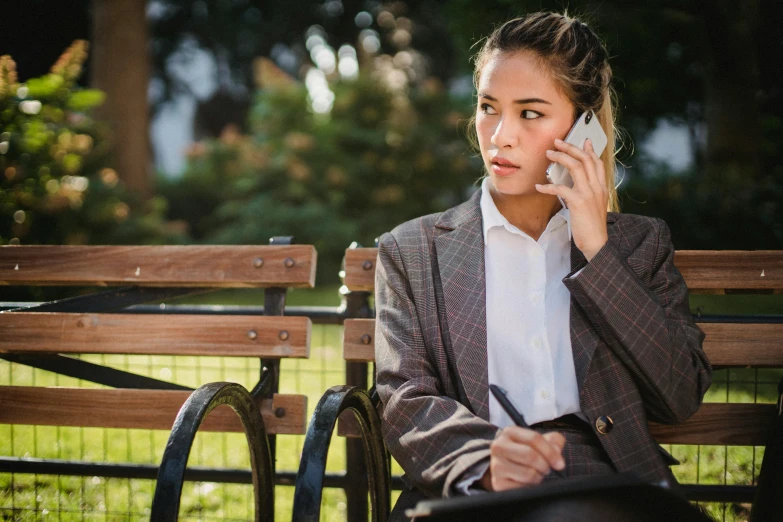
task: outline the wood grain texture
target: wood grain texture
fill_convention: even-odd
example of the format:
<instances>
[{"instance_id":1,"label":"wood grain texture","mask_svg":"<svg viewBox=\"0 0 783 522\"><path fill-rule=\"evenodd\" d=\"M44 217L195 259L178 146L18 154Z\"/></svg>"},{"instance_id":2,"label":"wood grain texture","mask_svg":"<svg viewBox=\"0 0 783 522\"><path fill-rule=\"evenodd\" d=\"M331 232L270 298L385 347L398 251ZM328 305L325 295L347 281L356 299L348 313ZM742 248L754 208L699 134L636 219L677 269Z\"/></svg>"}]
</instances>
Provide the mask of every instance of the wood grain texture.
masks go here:
<instances>
[{"instance_id":1,"label":"wood grain texture","mask_svg":"<svg viewBox=\"0 0 783 522\"><path fill-rule=\"evenodd\" d=\"M658 443L711 445L764 446L767 442L768 430L775 417L777 407L772 404L738 404L704 403L696 414L681 425L664 425L650 422L650 432Z\"/></svg>"},{"instance_id":2,"label":"wood grain texture","mask_svg":"<svg viewBox=\"0 0 783 522\"><path fill-rule=\"evenodd\" d=\"M0 352L100 353L123 354L277 357L307 358L309 354L312 321L304 317L176 315L38 313L0 313Z\"/></svg>"},{"instance_id":3,"label":"wood grain texture","mask_svg":"<svg viewBox=\"0 0 783 522\"><path fill-rule=\"evenodd\" d=\"M675 252L674 263L682 274L689 289L695 291L706 289L783 289L783 251L719 251L683 250Z\"/></svg>"},{"instance_id":4,"label":"wood grain texture","mask_svg":"<svg viewBox=\"0 0 783 522\"><path fill-rule=\"evenodd\" d=\"M783 349L780 344L783 337L783 324L727 323L697 323L705 333L704 350L713 366L746 367L783 367ZM374 319L363 319L359 320L346 320L344 334L344 359L356 362L374 362ZM372 337L369 345L361 344L361 337L365 333Z\"/></svg>"},{"instance_id":5,"label":"wood grain texture","mask_svg":"<svg viewBox=\"0 0 783 522\"><path fill-rule=\"evenodd\" d=\"M5 424L94 427L171 430L176 415L191 392L185 391L123 389L96 389L78 388L1 386L0 391L0 423ZM273 399L266 399L259 402L267 432L271 434L304 434L306 430L307 397L303 395L275 395ZM200 429L206 431L243 432L239 417L227 406L219 406L208 415ZM276 417L275 410L284 408L284 416Z\"/></svg>"},{"instance_id":6,"label":"wood grain texture","mask_svg":"<svg viewBox=\"0 0 783 522\"><path fill-rule=\"evenodd\" d=\"M375 319L346 319L344 323L344 337L343 341L344 357L346 361L357 362L373 362L375 357L374 350Z\"/></svg>"},{"instance_id":7,"label":"wood grain texture","mask_svg":"<svg viewBox=\"0 0 783 522\"><path fill-rule=\"evenodd\" d=\"M345 255L345 273L344 284L352 291L368 291L372 292L374 289L375 267L378 250L377 248L358 248L354 249L347 249Z\"/></svg>"},{"instance_id":8,"label":"wood grain texture","mask_svg":"<svg viewBox=\"0 0 783 522\"><path fill-rule=\"evenodd\" d=\"M730 445L735 446L763 446L767 443L768 429L775 416L775 405L767 404L734 404L704 403L698 412L684 423L679 425L665 425L649 422L651 433L658 443L665 444ZM358 426L353 416L340 416L337 435L347 437L358 437Z\"/></svg>"},{"instance_id":9,"label":"wood grain texture","mask_svg":"<svg viewBox=\"0 0 783 522\"><path fill-rule=\"evenodd\" d=\"M158 287L314 287L317 255L312 245L273 246L235 246L225 245L157 246L0 246L0 285L70 285L103 286L132 285ZM294 262L287 267L285 261L290 258ZM256 259L262 259L263 263L258 268Z\"/></svg>"},{"instance_id":10,"label":"wood grain texture","mask_svg":"<svg viewBox=\"0 0 783 522\"><path fill-rule=\"evenodd\" d=\"M704 350L713 366L752 367L783 367L783 324L703 323L697 323L705 333Z\"/></svg>"},{"instance_id":11,"label":"wood grain texture","mask_svg":"<svg viewBox=\"0 0 783 522\"><path fill-rule=\"evenodd\" d=\"M675 264L682 274L690 291L694 293L722 293L724 289L758 289L779 290L783 289L783 251L712 251L683 250L675 252ZM374 277L377 248L346 249L345 285L351 290L374 291ZM372 262L371 270L364 269L363 263L368 260Z\"/></svg>"}]
</instances>

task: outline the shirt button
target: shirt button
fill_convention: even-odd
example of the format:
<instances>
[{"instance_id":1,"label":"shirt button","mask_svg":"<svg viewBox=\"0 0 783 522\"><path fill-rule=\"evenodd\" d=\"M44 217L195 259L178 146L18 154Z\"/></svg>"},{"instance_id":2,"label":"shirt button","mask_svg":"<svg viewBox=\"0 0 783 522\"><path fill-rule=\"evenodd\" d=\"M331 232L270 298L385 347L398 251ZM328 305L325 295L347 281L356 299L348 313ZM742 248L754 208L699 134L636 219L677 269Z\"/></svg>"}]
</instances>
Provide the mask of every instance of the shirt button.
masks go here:
<instances>
[{"instance_id":1,"label":"shirt button","mask_svg":"<svg viewBox=\"0 0 783 522\"><path fill-rule=\"evenodd\" d=\"M547 390L541 390L540 394L541 398L545 400L549 398L549 394Z\"/></svg>"},{"instance_id":2,"label":"shirt button","mask_svg":"<svg viewBox=\"0 0 783 522\"><path fill-rule=\"evenodd\" d=\"M541 348L542 344L541 338L537 337L533 339L532 344L534 348L539 349Z\"/></svg>"},{"instance_id":3,"label":"shirt button","mask_svg":"<svg viewBox=\"0 0 783 522\"><path fill-rule=\"evenodd\" d=\"M534 248L532 252L532 255L535 257L539 257L541 254L541 250L538 248Z\"/></svg>"},{"instance_id":4,"label":"shirt button","mask_svg":"<svg viewBox=\"0 0 783 522\"><path fill-rule=\"evenodd\" d=\"M535 306L540 304L542 300L542 295L538 292L536 292L531 294L531 298L532 302Z\"/></svg>"}]
</instances>

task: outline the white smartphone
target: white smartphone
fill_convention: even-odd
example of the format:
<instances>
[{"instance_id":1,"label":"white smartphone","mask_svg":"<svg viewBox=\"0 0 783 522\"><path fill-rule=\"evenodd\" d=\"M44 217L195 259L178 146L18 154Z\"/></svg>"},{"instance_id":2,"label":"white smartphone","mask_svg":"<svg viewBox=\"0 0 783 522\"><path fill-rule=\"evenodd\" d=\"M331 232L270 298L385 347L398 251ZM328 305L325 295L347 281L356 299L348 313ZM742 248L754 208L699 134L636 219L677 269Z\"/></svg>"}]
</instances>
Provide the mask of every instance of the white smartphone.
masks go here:
<instances>
[{"instance_id":1,"label":"white smartphone","mask_svg":"<svg viewBox=\"0 0 783 522\"><path fill-rule=\"evenodd\" d=\"M572 127L564 141L568 143L576 146L583 150L586 139L591 140L595 152L599 157L607 145L608 139L593 111L587 111L580 116ZM548 180L554 184L562 184L572 188L573 186L573 180L567 168L561 164L552 162L547 169L546 174Z\"/></svg>"}]
</instances>

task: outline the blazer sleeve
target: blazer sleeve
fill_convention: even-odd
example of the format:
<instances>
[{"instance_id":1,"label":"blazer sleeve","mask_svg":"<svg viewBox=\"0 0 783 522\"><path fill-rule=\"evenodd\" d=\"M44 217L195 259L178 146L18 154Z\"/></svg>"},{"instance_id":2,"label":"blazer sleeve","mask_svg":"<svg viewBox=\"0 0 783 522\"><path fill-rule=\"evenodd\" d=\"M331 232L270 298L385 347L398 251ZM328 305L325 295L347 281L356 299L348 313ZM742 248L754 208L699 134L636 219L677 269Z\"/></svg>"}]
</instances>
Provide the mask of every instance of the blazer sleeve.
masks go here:
<instances>
[{"instance_id":1,"label":"blazer sleeve","mask_svg":"<svg viewBox=\"0 0 783 522\"><path fill-rule=\"evenodd\" d=\"M384 439L391 453L404 469L408 481L428 496L447 497L457 492L456 486L465 472L471 472L489 461L489 447L499 428L476 416L458 401L446 395L446 387L439 376L437 364L445 365L445 360L432 361L446 354L430 355L427 347L434 344L425 339L410 284L426 284L423 280L410 281L395 237L387 233L380 238L375 287L376 323L376 386L384 407L382 423Z\"/></svg>"},{"instance_id":2,"label":"blazer sleeve","mask_svg":"<svg viewBox=\"0 0 783 522\"><path fill-rule=\"evenodd\" d=\"M712 368L702 348L704 334L694 322L689 307L687 287L680 273L674 265L674 250L669 229L664 221L655 218L651 236L657 240L649 284L645 283L629 265L613 243L609 242L593 257L579 277L563 279L575 300L584 311L601 338L632 373L643 398L650 419L660 423L674 424L682 422L698 410L704 394L711 383Z\"/></svg>"}]
</instances>

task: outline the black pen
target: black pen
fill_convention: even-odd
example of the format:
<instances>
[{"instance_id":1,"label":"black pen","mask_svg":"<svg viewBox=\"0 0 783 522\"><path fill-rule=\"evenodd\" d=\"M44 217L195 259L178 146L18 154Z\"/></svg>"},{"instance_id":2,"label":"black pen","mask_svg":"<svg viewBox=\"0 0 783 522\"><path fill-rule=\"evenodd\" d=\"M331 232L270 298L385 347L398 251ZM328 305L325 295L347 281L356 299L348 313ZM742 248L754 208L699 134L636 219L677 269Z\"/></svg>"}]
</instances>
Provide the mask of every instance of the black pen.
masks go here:
<instances>
[{"instance_id":1,"label":"black pen","mask_svg":"<svg viewBox=\"0 0 783 522\"><path fill-rule=\"evenodd\" d=\"M507 391L499 386L492 384L489 385L490 390L503 409L511 418L515 425L526 428L530 428L526 422L523 416L514 406L507 397Z\"/></svg>"},{"instance_id":2,"label":"black pen","mask_svg":"<svg viewBox=\"0 0 783 522\"><path fill-rule=\"evenodd\" d=\"M520 412L516 409L507 396L507 391L499 386L490 383L489 388L493 395L505 411L511 418L515 425L521 427L529 429L529 426ZM551 468L551 470L559 476L564 477L561 471Z\"/></svg>"}]
</instances>

